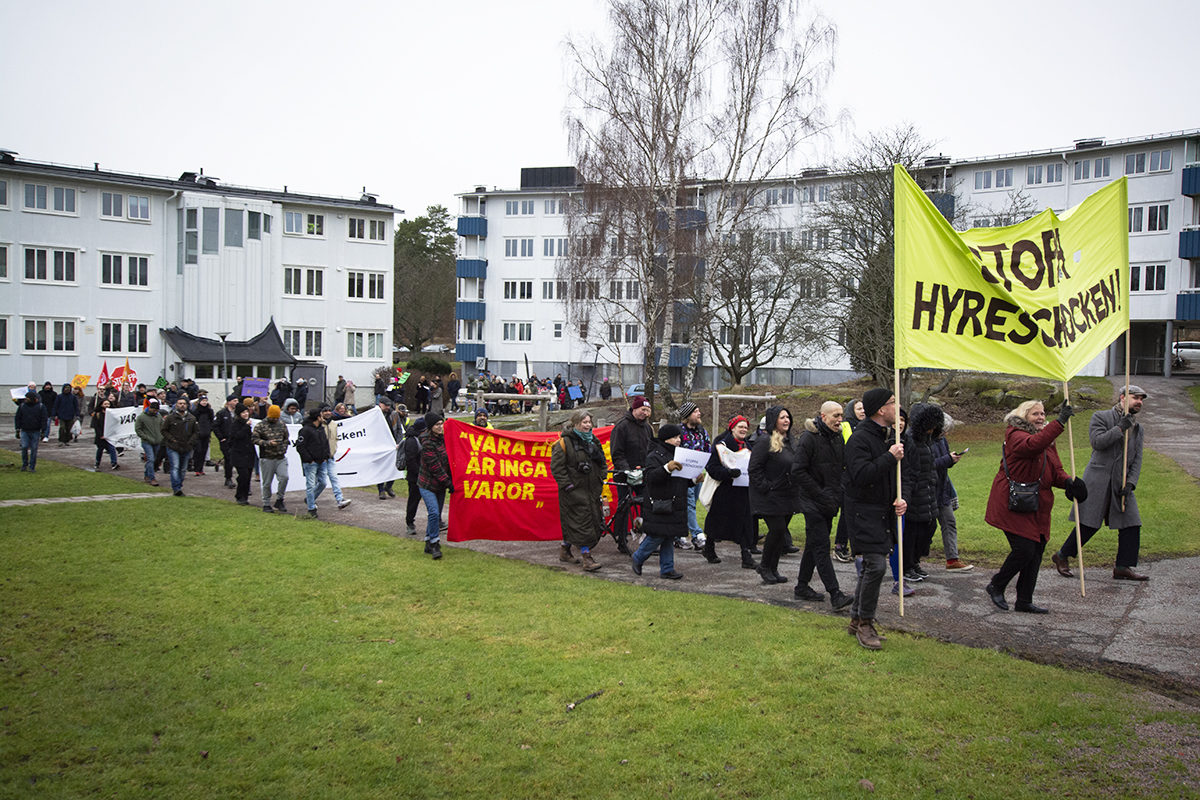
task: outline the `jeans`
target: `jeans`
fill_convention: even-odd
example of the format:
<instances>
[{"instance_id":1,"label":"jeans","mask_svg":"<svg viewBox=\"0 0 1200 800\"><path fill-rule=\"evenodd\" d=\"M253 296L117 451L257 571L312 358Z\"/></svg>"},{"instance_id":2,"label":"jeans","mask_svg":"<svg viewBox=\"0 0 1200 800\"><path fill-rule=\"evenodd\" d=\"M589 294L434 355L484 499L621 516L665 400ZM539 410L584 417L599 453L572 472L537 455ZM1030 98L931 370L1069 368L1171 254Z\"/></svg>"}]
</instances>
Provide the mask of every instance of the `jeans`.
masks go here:
<instances>
[{"instance_id":1,"label":"jeans","mask_svg":"<svg viewBox=\"0 0 1200 800\"><path fill-rule=\"evenodd\" d=\"M47 421L44 423L43 428L41 434L41 438L48 440L51 424L51 417L48 415Z\"/></svg>"},{"instance_id":2,"label":"jeans","mask_svg":"<svg viewBox=\"0 0 1200 800\"><path fill-rule=\"evenodd\" d=\"M262 499L264 508L271 505L272 491L271 487L273 477L277 482L278 499L282 502L288 482L287 460L283 458L277 459L260 458L260 462Z\"/></svg>"},{"instance_id":3,"label":"jeans","mask_svg":"<svg viewBox=\"0 0 1200 800\"><path fill-rule=\"evenodd\" d=\"M851 614L853 618L868 620L874 620L876 615L880 585L887 570L887 556L881 553L867 553L862 555L863 570L858 579L851 608Z\"/></svg>"},{"instance_id":4,"label":"jeans","mask_svg":"<svg viewBox=\"0 0 1200 800\"><path fill-rule=\"evenodd\" d=\"M814 569L821 579L826 591L833 595L839 594L840 589L830 555L830 538L832 519L812 514L805 514L805 544L800 564L798 578L799 584L807 585L811 579Z\"/></svg>"},{"instance_id":5,"label":"jeans","mask_svg":"<svg viewBox=\"0 0 1200 800\"><path fill-rule=\"evenodd\" d=\"M144 476L148 480L155 480L155 475L154 467L157 451L157 445L146 442L142 442L142 447L145 458Z\"/></svg>"},{"instance_id":6,"label":"jeans","mask_svg":"<svg viewBox=\"0 0 1200 800\"><path fill-rule=\"evenodd\" d=\"M674 571L674 548L673 537L659 537L646 535L633 556L633 562L640 567L655 551L659 551L660 569L660 575L664 576Z\"/></svg>"},{"instance_id":7,"label":"jeans","mask_svg":"<svg viewBox=\"0 0 1200 800\"><path fill-rule=\"evenodd\" d=\"M333 458L330 458L320 464L325 480L331 488L336 501L340 506L343 502L343 494L339 483L336 476L336 464Z\"/></svg>"},{"instance_id":8,"label":"jeans","mask_svg":"<svg viewBox=\"0 0 1200 800\"><path fill-rule=\"evenodd\" d=\"M1118 545L1115 563L1116 568L1138 566L1140 544L1140 525L1121 528L1118 532ZM1061 555L1069 558L1077 555L1076 541L1073 530L1068 536L1059 551ZM1099 529L1084 525L1080 525L1080 540L1085 545Z\"/></svg>"},{"instance_id":9,"label":"jeans","mask_svg":"<svg viewBox=\"0 0 1200 800\"><path fill-rule=\"evenodd\" d=\"M306 484L306 502L308 511L314 511L316 507L316 500L325 487L323 462L304 462L302 466Z\"/></svg>"},{"instance_id":10,"label":"jeans","mask_svg":"<svg viewBox=\"0 0 1200 800\"><path fill-rule=\"evenodd\" d=\"M116 447L106 440L102 439L96 445L96 458L95 465L98 470L103 456L106 451L110 458L111 465L115 467L117 464L117 454Z\"/></svg>"},{"instance_id":11,"label":"jeans","mask_svg":"<svg viewBox=\"0 0 1200 800\"><path fill-rule=\"evenodd\" d=\"M179 452L167 446L166 451L166 459L168 463L171 486L173 491L181 491L183 486L185 472L190 451Z\"/></svg>"},{"instance_id":12,"label":"jeans","mask_svg":"<svg viewBox=\"0 0 1200 800\"><path fill-rule=\"evenodd\" d=\"M1002 593L1014 576L1017 576L1016 600L1022 603L1031 603L1046 542L1036 541L1005 531L1005 535L1010 545L1010 553L999 570L991 579L991 585Z\"/></svg>"},{"instance_id":13,"label":"jeans","mask_svg":"<svg viewBox=\"0 0 1200 800\"><path fill-rule=\"evenodd\" d=\"M687 524L690 537L694 540L704 533L697 522L696 507L701 486L694 484L688 488L687 497Z\"/></svg>"},{"instance_id":14,"label":"jeans","mask_svg":"<svg viewBox=\"0 0 1200 800\"><path fill-rule=\"evenodd\" d=\"M34 470L36 466L38 448L40 443L41 435L41 431L20 431L20 442L22 458L22 467L30 470Z\"/></svg>"},{"instance_id":15,"label":"jeans","mask_svg":"<svg viewBox=\"0 0 1200 800\"><path fill-rule=\"evenodd\" d=\"M956 518L953 505L939 506L938 522L941 532L945 560L950 561L960 558L957 546L957 529Z\"/></svg>"},{"instance_id":16,"label":"jeans","mask_svg":"<svg viewBox=\"0 0 1200 800\"><path fill-rule=\"evenodd\" d=\"M440 532L440 516L445 494L444 490L436 492L421 487L419 491L426 508L427 516L426 542L431 544L439 542Z\"/></svg>"}]
</instances>

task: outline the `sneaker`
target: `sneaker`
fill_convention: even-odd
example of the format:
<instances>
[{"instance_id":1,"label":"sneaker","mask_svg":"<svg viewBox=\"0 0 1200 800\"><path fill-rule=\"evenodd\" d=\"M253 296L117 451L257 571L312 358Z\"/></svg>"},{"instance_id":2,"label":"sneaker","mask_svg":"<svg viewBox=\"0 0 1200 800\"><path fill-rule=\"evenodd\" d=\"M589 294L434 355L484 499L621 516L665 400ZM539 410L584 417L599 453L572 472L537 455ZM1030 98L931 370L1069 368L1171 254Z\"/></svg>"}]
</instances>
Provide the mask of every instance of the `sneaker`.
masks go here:
<instances>
[{"instance_id":1,"label":"sneaker","mask_svg":"<svg viewBox=\"0 0 1200 800\"><path fill-rule=\"evenodd\" d=\"M177 497L181 497L185 495L184 494L182 490L176 490L172 493Z\"/></svg>"},{"instance_id":2,"label":"sneaker","mask_svg":"<svg viewBox=\"0 0 1200 800\"><path fill-rule=\"evenodd\" d=\"M416 529L414 525L406 524L406 534L414 537L417 533Z\"/></svg>"},{"instance_id":3,"label":"sneaker","mask_svg":"<svg viewBox=\"0 0 1200 800\"><path fill-rule=\"evenodd\" d=\"M262 510L266 513L275 513L275 510L269 505L264 505Z\"/></svg>"},{"instance_id":4,"label":"sneaker","mask_svg":"<svg viewBox=\"0 0 1200 800\"><path fill-rule=\"evenodd\" d=\"M967 564L959 559L952 559L946 561L946 571L968 571L973 569L975 565Z\"/></svg>"},{"instance_id":5,"label":"sneaker","mask_svg":"<svg viewBox=\"0 0 1200 800\"><path fill-rule=\"evenodd\" d=\"M918 583L924 580L924 576L923 576L911 568L904 572L904 578L906 582Z\"/></svg>"},{"instance_id":6,"label":"sneaker","mask_svg":"<svg viewBox=\"0 0 1200 800\"><path fill-rule=\"evenodd\" d=\"M923 568L923 566L918 562L911 567L912 571L924 578L929 576L929 572Z\"/></svg>"},{"instance_id":7,"label":"sneaker","mask_svg":"<svg viewBox=\"0 0 1200 800\"><path fill-rule=\"evenodd\" d=\"M196 477L200 477L203 476L204 473L200 471L193 472Z\"/></svg>"},{"instance_id":8,"label":"sneaker","mask_svg":"<svg viewBox=\"0 0 1200 800\"><path fill-rule=\"evenodd\" d=\"M338 503L337 506L340 511L346 508L352 504L352 500L348 499L344 499L344 500Z\"/></svg>"},{"instance_id":9,"label":"sneaker","mask_svg":"<svg viewBox=\"0 0 1200 800\"><path fill-rule=\"evenodd\" d=\"M49 438L47 437L43 437L41 441L44 442L49 442Z\"/></svg>"},{"instance_id":10,"label":"sneaker","mask_svg":"<svg viewBox=\"0 0 1200 800\"><path fill-rule=\"evenodd\" d=\"M309 509L307 513L310 518L318 518L318 514L317 509L313 508L314 509Z\"/></svg>"},{"instance_id":11,"label":"sneaker","mask_svg":"<svg viewBox=\"0 0 1200 800\"><path fill-rule=\"evenodd\" d=\"M835 559L842 563L849 563L852 559L851 555L847 546L843 545L839 545L834 547L832 552Z\"/></svg>"},{"instance_id":12,"label":"sneaker","mask_svg":"<svg viewBox=\"0 0 1200 800\"><path fill-rule=\"evenodd\" d=\"M906 583L904 590L904 596L909 597L915 593L915 589L912 588L912 586ZM899 583L894 581L891 593L898 596L898 591Z\"/></svg>"},{"instance_id":13,"label":"sneaker","mask_svg":"<svg viewBox=\"0 0 1200 800\"><path fill-rule=\"evenodd\" d=\"M110 470L114 471L121 469L119 463L115 463L111 465Z\"/></svg>"},{"instance_id":14,"label":"sneaker","mask_svg":"<svg viewBox=\"0 0 1200 800\"><path fill-rule=\"evenodd\" d=\"M286 512L286 509L284 503L284 499L281 497L275 501L274 506L275 509Z\"/></svg>"}]
</instances>

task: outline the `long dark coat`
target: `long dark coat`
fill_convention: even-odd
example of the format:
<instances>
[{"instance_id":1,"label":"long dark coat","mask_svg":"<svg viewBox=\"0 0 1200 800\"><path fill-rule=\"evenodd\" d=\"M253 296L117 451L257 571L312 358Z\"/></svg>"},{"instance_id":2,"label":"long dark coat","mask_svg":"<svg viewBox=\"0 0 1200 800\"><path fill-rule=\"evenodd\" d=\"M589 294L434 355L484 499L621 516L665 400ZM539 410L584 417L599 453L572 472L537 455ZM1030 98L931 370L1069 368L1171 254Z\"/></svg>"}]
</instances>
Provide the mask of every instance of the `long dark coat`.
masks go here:
<instances>
[{"instance_id":1,"label":"long dark coat","mask_svg":"<svg viewBox=\"0 0 1200 800\"><path fill-rule=\"evenodd\" d=\"M649 536L673 539L687 536L687 492L693 481L675 476L676 474L667 470L665 466L673 457L675 448L669 448L658 439L650 439L645 468L645 483L648 496L643 506L643 530ZM668 500L671 504L671 512L659 514L653 511L653 500Z\"/></svg>"},{"instance_id":2,"label":"long dark coat","mask_svg":"<svg viewBox=\"0 0 1200 800\"><path fill-rule=\"evenodd\" d=\"M713 440L712 453L705 469L712 478L720 482L713 495L704 526L704 535L711 541L730 541L746 547L753 545L756 525L750 512L749 487L732 485L733 477L721 461L717 449L718 444L723 445L733 452L747 448L746 441L738 442L730 430Z\"/></svg>"},{"instance_id":3,"label":"long dark coat","mask_svg":"<svg viewBox=\"0 0 1200 800\"><path fill-rule=\"evenodd\" d=\"M595 440L585 441L576 431L564 432L552 448L550 470L558 486L560 520L564 542L580 547L594 547L602 535L603 521L600 498L606 471L606 463L603 451ZM584 465L590 468L585 471L579 468Z\"/></svg>"}]
</instances>

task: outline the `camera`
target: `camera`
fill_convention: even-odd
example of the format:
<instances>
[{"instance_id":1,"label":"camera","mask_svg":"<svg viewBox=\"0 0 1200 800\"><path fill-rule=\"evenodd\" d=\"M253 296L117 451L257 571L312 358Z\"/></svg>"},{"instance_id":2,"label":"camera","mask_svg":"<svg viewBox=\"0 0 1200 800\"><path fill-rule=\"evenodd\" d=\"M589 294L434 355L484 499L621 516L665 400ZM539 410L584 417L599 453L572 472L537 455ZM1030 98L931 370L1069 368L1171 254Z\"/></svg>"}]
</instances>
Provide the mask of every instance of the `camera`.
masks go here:
<instances>
[{"instance_id":1,"label":"camera","mask_svg":"<svg viewBox=\"0 0 1200 800\"><path fill-rule=\"evenodd\" d=\"M577 470L582 474L589 474L592 469L592 465L586 462L582 462L577 465Z\"/></svg>"}]
</instances>

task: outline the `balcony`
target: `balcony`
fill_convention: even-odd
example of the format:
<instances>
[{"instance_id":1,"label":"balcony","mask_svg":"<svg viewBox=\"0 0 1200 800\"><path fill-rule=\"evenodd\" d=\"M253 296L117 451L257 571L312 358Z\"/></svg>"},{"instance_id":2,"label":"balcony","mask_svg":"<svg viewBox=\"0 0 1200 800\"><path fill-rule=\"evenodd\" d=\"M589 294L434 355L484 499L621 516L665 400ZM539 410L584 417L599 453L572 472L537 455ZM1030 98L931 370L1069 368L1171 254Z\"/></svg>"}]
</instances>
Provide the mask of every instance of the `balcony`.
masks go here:
<instances>
[{"instance_id":1,"label":"balcony","mask_svg":"<svg viewBox=\"0 0 1200 800\"><path fill-rule=\"evenodd\" d=\"M668 367L683 367L687 365L690 354L690 347L686 345L671 344L668 363ZM703 365L703 352L701 351L697 360L697 367ZM661 352L661 348L655 347L655 364Z\"/></svg>"},{"instance_id":2,"label":"balcony","mask_svg":"<svg viewBox=\"0 0 1200 800\"><path fill-rule=\"evenodd\" d=\"M678 207L675 212L677 230L702 230L707 224L707 215L705 209L690 207ZM661 231L667 231L667 212L658 212L656 222L656 230Z\"/></svg>"},{"instance_id":3,"label":"balcony","mask_svg":"<svg viewBox=\"0 0 1200 800\"><path fill-rule=\"evenodd\" d=\"M467 365L469 369L474 367L477 358L486 356L484 343L457 343L455 353L455 360L463 362Z\"/></svg>"},{"instance_id":4,"label":"balcony","mask_svg":"<svg viewBox=\"0 0 1200 800\"><path fill-rule=\"evenodd\" d=\"M1200 226L1185 226L1180 234L1179 257L1183 259L1200 259Z\"/></svg>"},{"instance_id":5,"label":"balcony","mask_svg":"<svg viewBox=\"0 0 1200 800\"><path fill-rule=\"evenodd\" d=\"M487 218L480 216L459 216L457 223L457 234L461 236L475 236L483 238L487 238Z\"/></svg>"},{"instance_id":6,"label":"balcony","mask_svg":"<svg viewBox=\"0 0 1200 800\"><path fill-rule=\"evenodd\" d=\"M477 320L482 321L486 319L485 308L485 303L480 301L460 301L455 302L455 318L465 320Z\"/></svg>"},{"instance_id":7,"label":"balcony","mask_svg":"<svg viewBox=\"0 0 1200 800\"><path fill-rule=\"evenodd\" d=\"M1195 197L1200 196L1200 164L1185 166L1182 171L1182 183L1181 192L1184 196Z\"/></svg>"},{"instance_id":8,"label":"balcony","mask_svg":"<svg viewBox=\"0 0 1200 800\"><path fill-rule=\"evenodd\" d=\"M461 258L456 260L456 278L471 278L486 279L487 273L487 260L475 258Z\"/></svg>"},{"instance_id":9,"label":"balcony","mask_svg":"<svg viewBox=\"0 0 1200 800\"><path fill-rule=\"evenodd\" d=\"M1200 320L1200 289L1193 289L1191 290L1183 290L1177 295L1177 299L1175 319L1178 321L1195 321Z\"/></svg>"}]
</instances>

